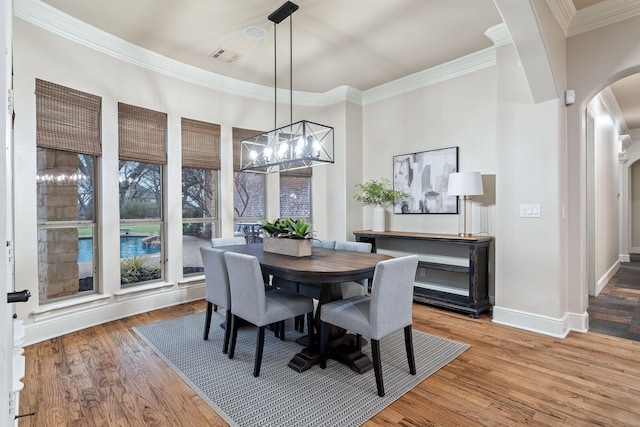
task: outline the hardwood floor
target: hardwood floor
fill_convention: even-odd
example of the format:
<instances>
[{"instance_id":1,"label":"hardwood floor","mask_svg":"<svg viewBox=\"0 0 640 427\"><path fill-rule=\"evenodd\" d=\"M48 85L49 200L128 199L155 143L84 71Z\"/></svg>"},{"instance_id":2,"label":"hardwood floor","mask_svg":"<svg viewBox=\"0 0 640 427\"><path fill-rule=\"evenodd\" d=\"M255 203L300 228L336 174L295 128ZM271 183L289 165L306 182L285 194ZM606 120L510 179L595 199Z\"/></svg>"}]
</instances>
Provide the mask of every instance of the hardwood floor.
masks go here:
<instances>
[{"instance_id":1,"label":"hardwood floor","mask_svg":"<svg viewBox=\"0 0 640 427\"><path fill-rule=\"evenodd\" d=\"M414 303L414 328L432 334L470 344L471 348L366 423L367 427L397 425L412 426L459 426L570 425L639 426L640 419L640 343L596 333L572 333L563 340L491 323L489 314L478 319ZM20 413L36 412L35 416L22 419L20 426L221 426L227 424L151 350L130 328L135 326L202 311L205 303L198 301L139 315L91 328L27 347L25 387L20 396Z\"/></svg>"},{"instance_id":2,"label":"hardwood floor","mask_svg":"<svg viewBox=\"0 0 640 427\"><path fill-rule=\"evenodd\" d=\"M630 262L621 263L619 269L603 289L597 297L589 297L589 327L591 331L633 340L640 341L640 255L632 254Z\"/></svg>"}]
</instances>

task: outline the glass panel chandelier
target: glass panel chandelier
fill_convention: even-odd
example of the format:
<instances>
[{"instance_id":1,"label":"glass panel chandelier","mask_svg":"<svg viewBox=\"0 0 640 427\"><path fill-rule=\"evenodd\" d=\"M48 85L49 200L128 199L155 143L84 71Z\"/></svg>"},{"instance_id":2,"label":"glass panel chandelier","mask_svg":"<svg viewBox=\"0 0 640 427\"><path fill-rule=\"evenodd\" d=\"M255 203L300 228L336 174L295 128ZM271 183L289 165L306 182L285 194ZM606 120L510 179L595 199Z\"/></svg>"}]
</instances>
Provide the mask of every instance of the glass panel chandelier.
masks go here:
<instances>
[{"instance_id":1,"label":"glass panel chandelier","mask_svg":"<svg viewBox=\"0 0 640 427\"><path fill-rule=\"evenodd\" d=\"M297 10L298 6L292 2L288 1L268 17L274 24L274 66L277 55L276 32L276 26L288 16L290 25L290 124L255 136L241 141L241 170L262 173L278 172L315 166L323 164L333 163L334 145L334 128L305 120L293 123L292 116L292 26L291 14ZM277 78L274 71L274 127L277 127Z\"/></svg>"}]
</instances>

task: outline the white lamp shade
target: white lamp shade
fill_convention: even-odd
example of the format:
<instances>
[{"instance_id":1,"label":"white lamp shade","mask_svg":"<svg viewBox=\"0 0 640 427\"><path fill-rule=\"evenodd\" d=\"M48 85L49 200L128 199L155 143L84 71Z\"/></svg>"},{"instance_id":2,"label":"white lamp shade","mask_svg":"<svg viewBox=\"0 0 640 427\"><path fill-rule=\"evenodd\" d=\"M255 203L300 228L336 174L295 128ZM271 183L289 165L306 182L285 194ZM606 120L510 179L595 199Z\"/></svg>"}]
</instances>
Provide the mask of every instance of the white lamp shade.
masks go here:
<instances>
[{"instance_id":1,"label":"white lamp shade","mask_svg":"<svg viewBox=\"0 0 640 427\"><path fill-rule=\"evenodd\" d=\"M458 172L454 173L450 173L448 179L448 195L453 196L462 196L483 195L483 188L481 174L480 172Z\"/></svg>"}]
</instances>

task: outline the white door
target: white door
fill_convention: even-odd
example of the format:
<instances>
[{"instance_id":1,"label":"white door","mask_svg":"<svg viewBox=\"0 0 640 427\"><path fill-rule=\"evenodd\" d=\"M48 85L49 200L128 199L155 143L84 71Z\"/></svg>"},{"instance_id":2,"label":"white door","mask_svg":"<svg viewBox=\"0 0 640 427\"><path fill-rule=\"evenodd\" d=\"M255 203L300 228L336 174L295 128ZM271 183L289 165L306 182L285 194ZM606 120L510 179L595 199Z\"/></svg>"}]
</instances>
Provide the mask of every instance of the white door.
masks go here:
<instances>
[{"instance_id":1,"label":"white door","mask_svg":"<svg viewBox=\"0 0 640 427\"><path fill-rule=\"evenodd\" d=\"M5 390L0 399L0 426L11 426L14 422L15 409L13 403L13 324L12 320L13 306L7 303L7 293L13 290L12 246L13 248L12 215L13 207L12 198L12 106L13 100L9 101L11 84L12 32L12 1L0 1L0 79L0 111L2 115L0 121L0 347L1 351L0 360L0 387Z\"/></svg>"}]
</instances>

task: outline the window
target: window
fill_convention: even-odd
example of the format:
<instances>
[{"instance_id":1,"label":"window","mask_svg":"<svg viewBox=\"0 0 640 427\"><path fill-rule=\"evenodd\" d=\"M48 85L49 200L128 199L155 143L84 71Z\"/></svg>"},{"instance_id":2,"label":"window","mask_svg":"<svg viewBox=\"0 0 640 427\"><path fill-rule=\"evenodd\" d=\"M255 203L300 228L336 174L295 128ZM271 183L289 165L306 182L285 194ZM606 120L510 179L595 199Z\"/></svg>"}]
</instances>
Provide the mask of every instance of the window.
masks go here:
<instances>
[{"instance_id":1,"label":"window","mask_svg":"<svg viewBox=\"0 0 640 427\"><path fill-rule=\"evenodd\" d=\"M164 275L163 261L164 247L163 232L164 228L163 215L163 167L166 163L166 128L167 114L118 102L119 154L119 195L120 217L120 264L121 286L163 279Z\"/></svg>"},{"instance_id":2,"label":"window","mask_svg":"<svg viewBox=\"0 0 640 427\"><path fill-rule=\"evenodd\" d=\"M264 174L251 172L242 172L240 164L241 140L263 133L260 131L245 129L233 128L233 145L234 167L234 218L236 225L239 222L249 222L263 221L265 218L265 186L266 178ZM246 232L243 225L237 225L236 232ZM257 236L247 236L251 239Z\"/></svg>"},{"instance_id":3,"label":"window","mask_svg":"<svg viewBox=\"0 0 640 427\"><path fill-rule=\"evenodd\" d=\"M216 226L218 222L218 173L220 166L219 144L220 126L213 124L182 118L182 200L183 242L183 275L196 274L204 271L199 248L203 246L211 247L211 238L217 234Z\"/></svg>"},{"instance_id":4,"label":"window","mask_svg":"<svg viewBox=\"0 0 640 427\"><path fill-rule=\"evenodd\" d=\"M97 161L101 153L100 130L101 98L93 95L37 79L36 86L37 191L39 300L44 303L97 291L98 246L96 228L95 201L97 197L96 181Z\"/></svg>"},{"instance_id":5,"label":"window","mask_svg":"<svg viewBox=\"0 0 640 427\"><path fill-rule=\"evenodd\" d=\"M312 168L305 168L280 173L280 217L302 218L311 223L311 179Z\"/></svg>"}]
</instances>

